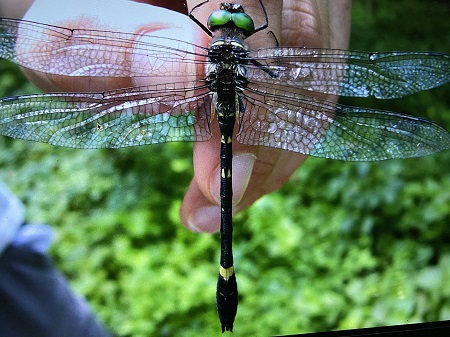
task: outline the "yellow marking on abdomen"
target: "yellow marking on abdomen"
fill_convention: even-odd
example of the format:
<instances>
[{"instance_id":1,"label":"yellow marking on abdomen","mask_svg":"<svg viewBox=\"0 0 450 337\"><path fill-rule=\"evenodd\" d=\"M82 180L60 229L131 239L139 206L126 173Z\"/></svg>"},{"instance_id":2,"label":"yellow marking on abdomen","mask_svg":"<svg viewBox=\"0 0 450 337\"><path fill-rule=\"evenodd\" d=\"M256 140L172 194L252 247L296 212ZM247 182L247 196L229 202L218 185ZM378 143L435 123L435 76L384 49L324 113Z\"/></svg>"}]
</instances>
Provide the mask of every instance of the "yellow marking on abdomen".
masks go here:
<instances>
[{"instance_id":1,"label":"yellow marking on abdomen","mask_svg":"<svg viewBox=\"0 0 450 337\"><path fill-rule=\"evenodd\" d=\"M228 280L234 273L234 267L232 266L228 268L224 268L221 266L220 265L220 270L219 272L222 277L226 280Z\"/></svg>"},{"instance_id":2,"label":"yellow marking on abdomen","mask_svg":"<svg viewBox=\"0 0 450 337\"><path fill-rule=\"evenodd\" d=\"M226 140L225 138L222 134L221 139L221 143L226 144L228 144L232 142L232 140L230 136L227 136Z\"/></svg>"},{"instance_id":3,"label":"yellow marking on abdomen","mask_svg":"<svg viewBox=\"0 0 450 337\"><path fill-rule=\"evenodd\" d=\"M224 178L231 178L231 171L229 169L225 171L225 169L222 169L221 172L221 177Z\"/></svg>"}]
</instances>

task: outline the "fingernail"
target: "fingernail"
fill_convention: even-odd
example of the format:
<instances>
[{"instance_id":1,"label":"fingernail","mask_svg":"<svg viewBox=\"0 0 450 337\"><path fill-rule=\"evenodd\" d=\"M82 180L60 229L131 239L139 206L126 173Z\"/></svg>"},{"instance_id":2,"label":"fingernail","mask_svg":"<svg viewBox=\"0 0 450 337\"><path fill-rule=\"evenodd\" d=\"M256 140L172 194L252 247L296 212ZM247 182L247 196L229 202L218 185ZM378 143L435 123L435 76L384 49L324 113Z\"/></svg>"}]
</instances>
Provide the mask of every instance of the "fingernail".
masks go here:
<instances>
[{"instance_id":1,"label":"fingernail","mask_svg":"<svg viewBox=\"0 0 450 337\"><path fill-rule=\"evenodd\" d=\"M217 232L220 228L220 219L221 211L219 206L205 206L196 210L192 216L188 218L187 223L188 227L193 231L198 232Z\"/></svg>"},{"instance_id":2,"label":"fingernail","mask_svg":"<svg viewBox=\"0 0 450 337\"><path fill-rule=\"evenodd\" d=\"M250 153L241 153L233 156L232 165L232 176L233 196L232 201L233 205L238 204L241 200L247 188L252 172L253 168L256 158L256 156ZM215 200L220 204L220 176L221 171L220 166L214 174L210 187L211 193Z\"/></svg>"}]
</instances>

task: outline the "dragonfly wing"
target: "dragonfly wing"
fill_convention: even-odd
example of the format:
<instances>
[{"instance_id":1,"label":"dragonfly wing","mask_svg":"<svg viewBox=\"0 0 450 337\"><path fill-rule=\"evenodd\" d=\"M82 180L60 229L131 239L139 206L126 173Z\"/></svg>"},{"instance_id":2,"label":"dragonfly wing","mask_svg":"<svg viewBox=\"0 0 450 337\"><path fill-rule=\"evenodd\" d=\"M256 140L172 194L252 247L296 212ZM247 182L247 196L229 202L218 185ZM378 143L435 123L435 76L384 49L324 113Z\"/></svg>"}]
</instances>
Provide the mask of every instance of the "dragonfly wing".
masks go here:
<instances>
[{"instance_id":1,"label":"dragonfly wing","mask_svg":"<svg viewBox=\"0 0 450 337\"><path fill-rule=\"evenodd\" d=\"M420 157L438 152L450 148L450 133L439 125L427 120L393 112L346 106L290 91L270 89L263 86L250 85L245 91L244 100L247 104L246 111L241 115L240 128L237 138L243 144L272 147L320 157L349 161L371 161L398 158Z\"/></svg>"},{"instance_id":2,"label":"dragonfly wing","mask_svg":"<svg viewBox=\"0 0 450 337\"><path fill-rule=\"evenodd\" d=\"M248 70L249 81L291 86L299 89L332 95L363 97L373 96L377 98L388 99L402 97L420 91L437 87L450 82L450 55L434 52L391 52L373 53L353 51L326 49L314 49L294 47L277 47L251 51L248 55L249 60L257 61L261 66L251 65Z\"/></svg>"},{"instance_id":3,"label":"dragonfly wing","mask_svg":"<svg viewBox=\"0 0 450 337\"><path fill-rule=\"evenodd\" d=\"M0 99L0 134L16 138L44 142L60 146L76 148L116 148L174 141L204 141L210 138L209 122L210 116L210 101L208 89L202 86L186 88L184 84L163 85L115 90L102 93L84 93L39 94Z\"/></svg>"},{"instance_id":4,"label":"dragonfly wing","mask_svg":"<svg viewBox=\"0 0 450 337\"><path fill-rule=\"evenodd\" d=\"M0 18L0 57L7 59L24 67L46 73L71 76L128 77L145 76L176 77L190 75L195 75L195 64L206 62L206 53L204 48L183 41L142 34L124 33L84 29L71 29L39 23L19 20Z\"/></svg>"}]
</instances>

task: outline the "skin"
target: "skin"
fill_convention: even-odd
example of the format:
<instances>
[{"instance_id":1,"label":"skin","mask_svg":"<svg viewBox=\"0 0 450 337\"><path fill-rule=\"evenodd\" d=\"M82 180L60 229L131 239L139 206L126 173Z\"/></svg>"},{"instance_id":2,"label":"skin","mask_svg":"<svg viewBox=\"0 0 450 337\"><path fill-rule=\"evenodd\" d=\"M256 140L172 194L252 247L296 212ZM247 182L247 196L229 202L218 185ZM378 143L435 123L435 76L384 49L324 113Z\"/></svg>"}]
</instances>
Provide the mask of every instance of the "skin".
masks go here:
<instances>
[{"instance_id":1,"label":"skin","mask_svg":"<svg viewBox=\"0 0 450 337\"><path fill-rule=\"evenodd\" d=\"M73 28L81 27L94 29L155 34L168 37L173 37L207 47L210 38L199 27L186 16L178 13L187 13L182 1L140 0L146 4L122 0L64 0L2 0L0 7L0 16L13 17ZM251 49L255 48L274 45L274 39L269 30L275 34L281 46L301 46L346 49L348 44L350 22L351 0L266 0L263 1L269 17L269 29L257 33L246 40ZM233 141L234 152L233 165L233 193L234 214L245 209L262 196L280 188L306 159L305 155L264 147L246 146ZM211 232L220 230L220 208L219 204L220 174L218 150L220 142L217 122L212 121L211 128L213 135L212 141L195 143L193 158L195 174L187 191L179 214L184 225L194 231ZM40 74L24 69L27 76L41 89L49 91L99 91L116 88L154 84L162 82L160 78L153 84L151 78L102 79L100 80ZM247 14L254 18L256 28L263 23L261 8L257 0L237 1L243 5ZM205 23L210 13L218 8L219 1L212 0L195 10L194 15L200 22ZM147 5L152 4L168 7L167 2L173 11ZM187 7L191 8L199 2L187 1ZM202 77L202 70L197 69L197 77ZM177 78L185 82L188 78Z\"/></svg>"}]
</instances>

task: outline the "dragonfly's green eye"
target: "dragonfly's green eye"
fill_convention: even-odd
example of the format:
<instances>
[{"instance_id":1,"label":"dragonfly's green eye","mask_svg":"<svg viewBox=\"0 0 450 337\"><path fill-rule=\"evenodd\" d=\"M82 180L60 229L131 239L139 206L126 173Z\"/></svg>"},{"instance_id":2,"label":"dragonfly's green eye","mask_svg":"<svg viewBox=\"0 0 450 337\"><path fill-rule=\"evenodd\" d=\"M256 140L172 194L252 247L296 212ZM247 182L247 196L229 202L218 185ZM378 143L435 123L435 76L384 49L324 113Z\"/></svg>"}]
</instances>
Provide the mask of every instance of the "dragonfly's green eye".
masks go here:
<instances>
[{"instance_id":1,"label":"dragonfly's green eye","mask_svg":"<svg viewBox=\"0 0 450 337\"><path fill-rule=\"evenodd\" d=\"M217 10L210 15L207 22L208 28L212 31L225 25L231 20L232 15L229 11L225 10Z\"/></svg>"},{"instance_id":2,"label":"dragonfly's green eye","mask_svg":"<svg viewBox=\"0 0 450 337\"><path fill-rule=\"evenodd\" d=\"M240 12L238 13L233 13L232 16L232 20L236 27L243 30L245 35L251 35L254 31L255 30L254 23L251 17L244 13Z\"/></svg>"},{"instance_id":3,"label":"dragonfly's green eye","mask_svg":"<svg viewBox=\"0 0 450 337\"><path fill-rule=\"evenodd\" d=\"M220 28L225 26L231 22L237 28L243 31L246 36L253 34L254 30L254 25L253 21L250 16L242 12L236 12L232 13L227 10L217 10L210 15L207 22L208 28L212 31Z\"/></svg>"}]
</instances>

